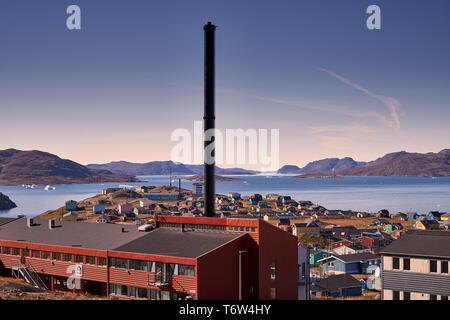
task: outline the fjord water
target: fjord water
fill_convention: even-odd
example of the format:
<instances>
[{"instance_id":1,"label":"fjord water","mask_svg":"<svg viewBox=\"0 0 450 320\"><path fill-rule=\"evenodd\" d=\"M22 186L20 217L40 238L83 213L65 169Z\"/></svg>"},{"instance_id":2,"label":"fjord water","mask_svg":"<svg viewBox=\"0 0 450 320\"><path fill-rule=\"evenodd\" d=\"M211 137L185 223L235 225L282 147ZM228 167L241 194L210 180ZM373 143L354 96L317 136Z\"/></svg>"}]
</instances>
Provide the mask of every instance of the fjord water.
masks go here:
<instances>
[{"instance_id":1,"label":"fjord water","mask_svg":"<svg viewBox=\"0 0 450 320\"><path fill-rule=\"evenodd\" d=\"M216 192L222 194L234 191L243 195L276 193L284 195L289 195L296 200L310 200L329 209L376 211L387 208L391 213L413 211L420 213L426 213L432 210L450 212L450 178L439 177L435 178L401 177L355 177L333 178L296 178L284 175L258 175L256 176L233 176L244 180L216 181ZM19 207L6 211L0 211L0 217L14 217L20 214L32 217L49 210L59 208L68 200L82 200L100 193L102 189L122 185L167 185L170 177L164 176L139 176L141 180L146 182L134 183L74 184L68 185L54 185L56 190L45 191L43 186L38 186L34 189L27 189L20 186L0 186L0 192L9 196ZM182 177L181 187L192 190L192 181L187 181L186 177ZM178 186L178 179L174 179L171 185Z\"/></svg>"}]
</instances>

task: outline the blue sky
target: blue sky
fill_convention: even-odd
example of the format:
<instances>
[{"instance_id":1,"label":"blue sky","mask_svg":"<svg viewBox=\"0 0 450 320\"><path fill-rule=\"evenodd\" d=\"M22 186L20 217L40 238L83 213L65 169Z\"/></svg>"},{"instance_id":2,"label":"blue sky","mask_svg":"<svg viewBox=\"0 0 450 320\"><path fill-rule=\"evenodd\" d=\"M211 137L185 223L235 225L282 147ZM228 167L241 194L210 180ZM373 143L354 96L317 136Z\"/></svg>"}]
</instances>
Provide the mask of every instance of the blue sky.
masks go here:
<instances>
[{"instance_id":1,"label":"blue sky","mask_svg":"<svg viewBox=\"0 0 450 320\"><path fill-rule=\"evenodd\" d=\"M203 108L203 24L210 20L219 27L216 32L216 123L219 128L280 128L280 164L303 164L320 158L350 156L358 160L371 160L393 151L434 152L449 147L450 55L450 4L447 0L421 1L330 0L308 1L196 1L121 1L74 1L57 0L25 1L1 0L0 5L0 110L0 148L41 149L85 164L123 160L139 162L170 159L170 133L177 128L193 129L193 121L202 119ZM70 31L66 28L66 8L73 3L81 7L82 30ZM381 30L367 30L366 25L366 7L375 3L381 7Z\"/></svg>"}]
</instances>

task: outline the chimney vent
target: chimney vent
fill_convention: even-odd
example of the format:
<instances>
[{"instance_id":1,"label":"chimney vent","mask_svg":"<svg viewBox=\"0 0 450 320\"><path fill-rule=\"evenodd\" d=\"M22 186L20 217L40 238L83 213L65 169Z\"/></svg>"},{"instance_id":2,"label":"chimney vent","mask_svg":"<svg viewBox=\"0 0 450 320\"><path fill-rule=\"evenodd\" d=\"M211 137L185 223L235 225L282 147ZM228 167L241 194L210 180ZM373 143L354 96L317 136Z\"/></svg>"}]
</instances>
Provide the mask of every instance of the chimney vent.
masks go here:
<instances>
[{"instance_id":1,"label":"chimney vent","mask_svg":"<svg viewBox=\"0 0 450 320\"><path fill-rule=\"evenodd\" d=\"M214 33L216 28L217 27L210 22L203 27L204 33L204 118L204 133L206 138L206 132L211 131L213 132L213 136L210 141L204 140L204 147L205 151L209 145L215 143L215 76L215 37ZM204 180L205 216L210 217L215 217L215 146L210 153L204 152Z\"/></svg>"},{"instance_id":2,"label":"chimney vent","mask_svg":"<svg viewBox=\"0 0 450 320\"><path fill-rule=\"evenodd\" d=\"M29 228L33 226L34 222L35 221L31 218L27 218L27 225Z\"/></svg>"},{"instance_id":3,"label":"chimney vent","mask_svg":"<svg viewBox=\"0 0 450 320\"><path fill-rule=\"evenodd\" d=\"M48 222L48 226L50 230L54 228L55 226L55 220L51 219L53 220L49 220Z\"/></svg>"}]
</instances>

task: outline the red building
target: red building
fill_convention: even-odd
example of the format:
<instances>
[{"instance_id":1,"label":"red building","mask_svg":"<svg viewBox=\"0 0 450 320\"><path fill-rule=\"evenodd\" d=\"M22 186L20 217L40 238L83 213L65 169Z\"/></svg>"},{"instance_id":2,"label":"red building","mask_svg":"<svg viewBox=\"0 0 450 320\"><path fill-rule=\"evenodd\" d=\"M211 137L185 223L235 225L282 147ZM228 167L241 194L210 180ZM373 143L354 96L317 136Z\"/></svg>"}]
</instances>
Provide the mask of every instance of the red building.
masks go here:
<instances>
[{"instance_id":1,"label":"red building","mask_svg":"<svg viewBox=\"0 0 450 320\"><path fill-rule=\"evenodd\" d=\"M347 245L352 245L353 243L351 241L347 240L343 240L339 241L331 243L331 247L332 249L336 249L342 246L346 245L349 246Z\"/></svg>"},{"instance_id":2,"label":"red building","mask_svg":"<svg viewBox=\"0 0 450 320\"><path fill-rule=\"evenodd\" d=\"M81 222L34 220L19 218L3 224L0 228L0 273L10 275L14 272L28 277L51 290L82 292L118 297L122 299L228 299L237 300L240 296L244 299L297 299L297 238L260 219L211 218L201 217L155 216L156 228L149 231L140 231L133 225L87 223Z\"/></svg>"}]
</instances>

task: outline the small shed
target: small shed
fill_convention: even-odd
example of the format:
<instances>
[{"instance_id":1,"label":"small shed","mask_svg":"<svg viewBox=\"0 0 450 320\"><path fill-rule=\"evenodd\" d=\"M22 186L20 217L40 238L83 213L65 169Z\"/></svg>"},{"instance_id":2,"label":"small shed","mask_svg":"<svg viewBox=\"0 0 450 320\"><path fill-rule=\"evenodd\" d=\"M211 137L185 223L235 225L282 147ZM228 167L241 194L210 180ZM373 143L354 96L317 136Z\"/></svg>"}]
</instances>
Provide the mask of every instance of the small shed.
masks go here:
<instances>
[{"instance_id":1,"label":"small shed","mask_svg":"<svg viewBox=\"0 0 450 320\"><path fill-rule=\"evenodd\" d=\"M69 200L65 202L65 207L66 211L76 211L77 209L77 202L73 200Z\"/></svg>"},{"instance_id":2,"label":"small shed","mask_svg":"<svg viewBox=\"0 0 450 320\"><path fill-rule=\"evenodd\" d=\"M93 213L95 214L99 214L105 211L105 205L101 204L97 204L93 206Z\"/></svg>"}]
</instances>

